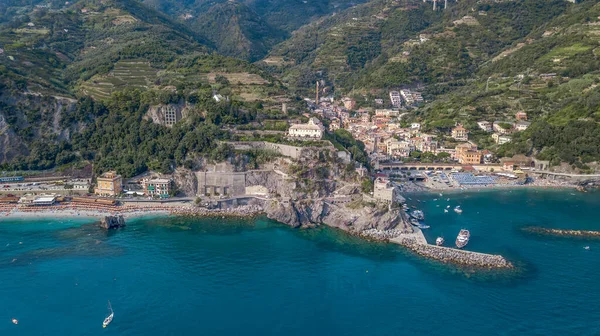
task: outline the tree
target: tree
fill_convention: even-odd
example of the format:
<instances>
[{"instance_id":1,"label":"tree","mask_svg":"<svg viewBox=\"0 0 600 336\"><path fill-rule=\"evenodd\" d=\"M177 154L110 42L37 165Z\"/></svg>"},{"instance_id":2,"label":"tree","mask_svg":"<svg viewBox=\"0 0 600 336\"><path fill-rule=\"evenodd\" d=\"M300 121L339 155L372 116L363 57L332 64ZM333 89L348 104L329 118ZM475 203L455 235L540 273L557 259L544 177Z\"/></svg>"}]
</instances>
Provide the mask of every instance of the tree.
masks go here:
<instances>
[{"instance_id":1,"label":"tree","mask_svg":"<svg viewBox=\"0 0 600 336\"><path fill-rule=\"evenodd\" d=\"M368 193L373 192L374 186L374 184L370 177L366 178L364 178L361 183L361 191L364 193Z\"/></svg>"},{"instance_id":2,"label":"tree","mask_svg":"<svg viewBox=\"0 0 600 336\"><path fill-rule=\"evenodd\" d=\"M440 161L446 162L450 159L451 155L449 153L445 152L441 152L437 154L436 158Z\"/></svg>"}]
</instances>

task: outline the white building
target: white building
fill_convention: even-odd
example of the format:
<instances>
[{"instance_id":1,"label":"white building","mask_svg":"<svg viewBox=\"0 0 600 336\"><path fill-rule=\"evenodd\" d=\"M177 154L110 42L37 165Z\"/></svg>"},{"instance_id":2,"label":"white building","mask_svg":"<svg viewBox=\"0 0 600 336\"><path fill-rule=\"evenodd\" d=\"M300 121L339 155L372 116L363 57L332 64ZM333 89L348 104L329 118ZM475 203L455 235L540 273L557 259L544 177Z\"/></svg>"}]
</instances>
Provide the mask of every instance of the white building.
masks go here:
<instances>
[{"instance_id":1,"label":"white building","mask_svg":"<svg viewBox=\"0 0 600 336\"><path fill-rule=\"evenodd\" d=\"M144 191L144 194L150 196L169 197L171 181L172 180L159 178L154 179L146 178L148 179L143 179L142 183Z\"/></svg>"},{"instance_id":2,"label":"white building","mask_svg":"<svg viewBox=\"0 0 600 336\"><path fill-rule=\"evenodd\" d=\"M490 122L486 121L479 121L477 123L480 129L481 129L487 132L491 132L492 130L492 124Z\"/></svg>"},{"instance_id":3,"label":"white building","mask_svg":"<svg viewBox=\"0 0 600 336\"><path fill-rule=\"evenodd\" d=\"M321 139L324 131L323 127L319 120L315 118L310 118L307 124L296 124L291 126L288 131L288 136L295 138L302 138Z\"/></svg>"},{"instance_id":4,"label":"white building","mask_svg":"<svg viewBox=\"0 0 600 336\"><path fill-rule=\"evenodd\" d=\"M399 113L399 111L398 110L388 109L376 109L375 112L375 116L378 117L398 117Z\"/></svg>"},{"instance_id":5,"label":"white building","mask_svg":"<svg viewBox=\"0 0 600 336\"><path fill-rule=\"evenodd\" d=\"M374 191L373 196L375 199L387 202L393 202L395 197L395 193L396 189L387 179L383 178L376 178L374 185Z\"/></svg>"},{"instance_id":6,"label":"white building","mask_svg":"<svg viewBox=\"0 0 600 336\"><path fill-rule=\"evenodd\" d=\"M507 143L511 141L511 138L508 136L497 133L493 133L492 137L495 142L496 143L500 145Z\"/></svg>"},{"instance_id":7,"label":"white building","mask_svg":"<svg viewBox=\"0 0 600 336\"><path fill-rule=\"evenodd\" d=\"M400 94L404 100L407 106L408 105L413 105L418 103L422 103L424 100L420 92L414 92L410 90L404 89L406 90L400 90Z\"/></svg>"},{"instance_id":8,"label":"white building","mask_svg":"<svg viewBox=\"0 0 600 336\"><path fill-rule=\"evenodd\" d=\"M514 128L514 124L510 122L495 121L493 124L493 130L498 133L502 134L504 134L502 135L511 133L512 129L513 126ZM500 125L506 124L507 127L511 126L509 127L511 128L505 128Z\"/></svg>"},{"instance_id":9,"label":"white building","mask_svg":"<svg viewBox=\"0 0 600 336\"><path fill-rule=\"evenodd\" d=\"M421 129L421 125L420 123L412 122L410 128L413 130L419 130Z\"/></svg>"},{"instance_id":10,"label":"white building","mask_svg":"<svg viewBox=\"0 0 600 336\"><path fill-rule=\"evenodd\" d=\"M406 105L412 105L416 102L415 101L410 90L400 90L400 93L402 97L406 103Z\"/></svg>"},{"instance_id":11,"label":"white building","mask_svg":"<svg viewBox=\"0 0 600 336\"><path fill-rule=\"evenodd\" d=\"M388 94L390 95L391 104L395 107L399 107L401 106L401 102L402 100L399 92L397 91L392 91Z\"/></svg>"},{"instance_id":12,"label":"white building","mask_svg":"<svg viewBox=\"0 0 600 336\"><path fill-rule=\"evenodd\" d=\"M530 125L532 123L525 121L520 121L516 123L515 126L514 125L516 131L523 131L527 129Z\"/></svg>"}]
</instances>

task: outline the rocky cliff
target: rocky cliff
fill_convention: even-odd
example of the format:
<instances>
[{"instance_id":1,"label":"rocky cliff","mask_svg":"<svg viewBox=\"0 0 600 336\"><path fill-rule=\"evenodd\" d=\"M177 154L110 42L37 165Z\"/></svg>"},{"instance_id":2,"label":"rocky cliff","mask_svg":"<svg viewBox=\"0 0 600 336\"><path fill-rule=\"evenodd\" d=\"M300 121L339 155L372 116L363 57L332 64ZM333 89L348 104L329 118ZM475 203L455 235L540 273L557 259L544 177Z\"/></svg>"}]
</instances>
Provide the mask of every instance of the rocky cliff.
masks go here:
<instances>
[{"instance_id":1,"label":"rocky cliff","mask_svg":"<svg viewBox=\"0 0 600 336\"><path fill-rule=\"evenodd\" d=\"M377 206L366 206L358 208L352 208L346 205L335 205L322 200L310 201L287 201L273 200L266 203L264 209L268 217L272 219L289 225L293 227L310 227L323 224L341 229L349 232L356 233L369 229L387 230L396 229L405 232L413 232L412 228L401 211L397 209L388 210L387 207L382 208Z\"/></svg>"}]
</instances>

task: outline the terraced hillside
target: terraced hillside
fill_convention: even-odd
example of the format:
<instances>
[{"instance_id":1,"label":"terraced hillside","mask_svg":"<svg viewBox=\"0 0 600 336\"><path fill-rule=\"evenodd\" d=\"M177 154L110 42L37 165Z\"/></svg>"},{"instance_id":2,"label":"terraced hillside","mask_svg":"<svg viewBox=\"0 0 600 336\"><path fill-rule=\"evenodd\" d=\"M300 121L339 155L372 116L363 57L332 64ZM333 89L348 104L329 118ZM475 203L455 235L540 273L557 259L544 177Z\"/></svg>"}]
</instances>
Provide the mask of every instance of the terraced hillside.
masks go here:
<instances>
[{"instance_id":1,"label":"terraced hillside","mask_svg":"<svg viewBox=\"0 0 600 336\"><path fill-rule=\"evenodd\" d=\"M71 152L72 138L90 126L112 106L116 98L125 95L130 98L123 105L139 104L138 114L126 115L132 123L141 123L142 114L152 105L184 102L188 100L197 122L208 118L215 123L221 122L223 114L238 114L240 108L248 109L258 105L244 106L246 101L273 101L287 92L274 78L248 62L221 56L213 52L211 45L182 25L134 0L81 0L69 5L56 8L37 8L0 27L0 165L9 162L19 167L41 169L82 159L85 155L80 152ZM219 94L230 99L222 104L215 104L212 94ZM228 123L238 118L229 117ZM60 152L70 153L57 157ZM90 103L89 97L98 104Z\"/></svg>"},{"instance_id":2,"label":"terraced hillside","mask_svg":"<svg viewBox=\"0 0 600 336\"><path fill-rule=\"evenodd\" d=\"M413 0L390 1L379 0L357 6L340 14L315 23L301 29L290 39L275 47L265 62L268 66L270 60L279 58L286 62L282 67L270 61L272 71L280 73L284 81L292 87L301 89L314 85L317 77L346 91L355 91L398 87L420 83L427 84L433 94L438 94L458 85L463 85L481 65L528 34L534 29L562 13L568 5L564 0L553 0L542 3L532 0L522 0L493 3L478 2L473 0L456 2L449 1L449 9L432 11L431 4Z\"/></svg>"},{"instance_id":3,"label":"terraced hillside","mask_svg":"<svg viewBox=\"0 0 600 336\"><path fill-rule=\"evenodd\" d=\"M96 75L81 84L79 90L85 94L91 96L96 99L108 99L112 93L127 88L134 88L147 89L154 88L157 77L157 69L152 68L149 62L142 59L136 60L121 60L115 63L112 70L107 75Z\"/></svg>"}]
</instances>

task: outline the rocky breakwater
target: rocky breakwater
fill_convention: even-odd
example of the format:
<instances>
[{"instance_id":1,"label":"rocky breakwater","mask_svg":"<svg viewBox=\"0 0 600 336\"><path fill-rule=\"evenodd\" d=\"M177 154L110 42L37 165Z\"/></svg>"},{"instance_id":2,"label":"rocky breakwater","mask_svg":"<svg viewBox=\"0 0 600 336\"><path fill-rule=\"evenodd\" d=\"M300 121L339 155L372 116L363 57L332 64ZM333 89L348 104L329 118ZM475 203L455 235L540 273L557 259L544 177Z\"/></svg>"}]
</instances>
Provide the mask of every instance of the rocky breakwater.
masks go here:
<instances>
[{"instance_id":1,"label":"rocky breakwater","mask_svg":"<svg viewBox=\"0 0 600 336\"><path fill-rule=\"evenodd\" d=\"M589 238L600 238L600 231L578 230L561 229L557 229L538 227L525 227L521 229L526 232L544 235L566 237Z\"/></svg>"},{"instance_id":2,"label":"rocky breakwater","mask_svg":"<svg viewBox=\"0 0 600 336\"><path fill-rule=\"evenodd\" d=\"M263 213L263 208L259 205L243 205L232 208L219 209L221 208L210 209L197 207L189 207L178 209L171 213L180 216L199 217L225 217L248 218L254 217Z\"/></svg>"},{"instance_id":3,"label":"rocky breakwater","mask_svg":"<svg viewBox=\"0 0 600 336\"><path fill-rule=\"evenodd\" d=\"M408 248L418 254L424 257L440 261L444 263L460 265L472 267L495 269L505 269L514 268L513 264L500 255L494 255L474 252L426 244L418 243L415 239L405 238L395 241L398 243Z\"/></svg>"},{"instance_id":4,"label":"rocky breakwater","mask_svg":"<svg viewBox=\"0 0 600 336\"><path fill-rule=\"evenodd\" d=\"M109 229L115 229L120 228L125 226L125 221L123 216L121 215L117 215L119 216L105 216L105 217L101 219L100 226L101 227L108 230Z\"/></svg>"}]
</instances>

